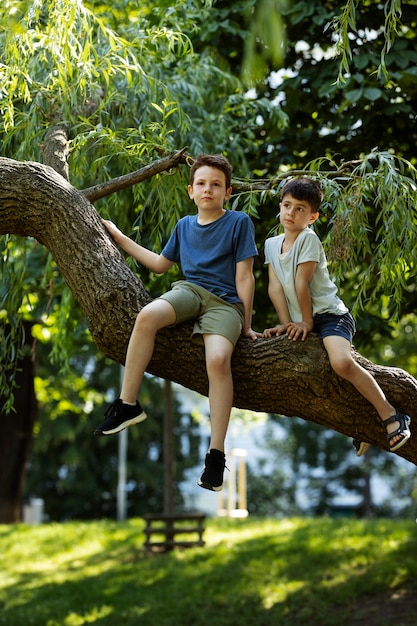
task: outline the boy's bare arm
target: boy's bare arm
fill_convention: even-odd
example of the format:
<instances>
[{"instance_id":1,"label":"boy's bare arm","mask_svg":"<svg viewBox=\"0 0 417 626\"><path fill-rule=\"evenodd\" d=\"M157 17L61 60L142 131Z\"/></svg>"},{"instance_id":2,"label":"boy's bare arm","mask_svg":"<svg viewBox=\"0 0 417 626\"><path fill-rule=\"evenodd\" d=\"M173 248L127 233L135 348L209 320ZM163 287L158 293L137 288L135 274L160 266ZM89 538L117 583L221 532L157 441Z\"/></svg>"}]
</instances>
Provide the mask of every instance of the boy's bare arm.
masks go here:
<instances>
[{"instance_id":1,"label":"boy's bare arm","mask_svg":"<svg viewBox=\"0 0 417 626\"><path fill-rule=\"evenodd\" d=\"M290 323L287 329L287 335L291 340L295 341L300 338L304 341L314 325L311 295L310 288L310 282L318 263L312 261L304 263L298 264L295 280L295 287L302 316L302 321L297 323Z\"/></svg>"},{"instance_id":2,"label":"boy's bare arm","mask_svg":"<svg viewBox=\"0 0 417 626\"><path fill-rule=\"evenodd\" d=\"M165 273L174 263L165 258L163 255L156 253L136 243L117 228L115 224L109 220L102 220L103 224L116 244L122 248L125 252L137 260L141 264L158 274Z\"/></svg>"},{"instance_id":3,"label":"boy's bare arm","mask_svg":"<svg viewBox=\"0 0 417 626\"><path fill-rule=\"evenodd\" d=\"M283 288L274 271L270 263L268 266L268 294L276 312L280 323L274 327L265 329L263 333L263 337L272 337L272 336L285 334L287 326L291 320L288 307Z\"/></svg>"},{"instance_id":4,"label":"boy's bare arm","mask_svg":"<svg viewBox=\"0 0 417 626\"><path fill-rule=\"evenodd\" d=\"M242 330L243 336L253 339L263 336L252 329L252 314L254 294L255 284L255 280L253 272L253 258L248 258L236 264L236 274L235 278L236 284L236 290L238 295L244 306L244 322Z\"/></svg>"}]
</instances>

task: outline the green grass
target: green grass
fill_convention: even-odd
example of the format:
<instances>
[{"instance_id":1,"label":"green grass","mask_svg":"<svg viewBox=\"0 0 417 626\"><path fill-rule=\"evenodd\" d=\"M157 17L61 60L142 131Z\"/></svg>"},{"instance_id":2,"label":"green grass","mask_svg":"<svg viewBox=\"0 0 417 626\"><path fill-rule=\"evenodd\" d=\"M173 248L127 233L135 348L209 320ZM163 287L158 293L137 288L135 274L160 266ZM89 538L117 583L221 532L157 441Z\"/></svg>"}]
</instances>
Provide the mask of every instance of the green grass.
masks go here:
<instances>
[{"instance_id":1,"label":"green grass","mask_svg":"<svg viewBox=\"0 0 417 626\"><path fill-rule=\"evenodd\" d=\"M192 626L369 626L378 625L415 626L417 619L417 528L415 521L303 519L272 520L249 517L245 520L209 519L205 533L206 547L190 548L163 554L148 554L143 551L144 521L136 519L121 523L109 521L84 523L46 524L39 526L0 526L0 626L78 626L88 624L100 626Z\"/></svg>"}]
</instances>

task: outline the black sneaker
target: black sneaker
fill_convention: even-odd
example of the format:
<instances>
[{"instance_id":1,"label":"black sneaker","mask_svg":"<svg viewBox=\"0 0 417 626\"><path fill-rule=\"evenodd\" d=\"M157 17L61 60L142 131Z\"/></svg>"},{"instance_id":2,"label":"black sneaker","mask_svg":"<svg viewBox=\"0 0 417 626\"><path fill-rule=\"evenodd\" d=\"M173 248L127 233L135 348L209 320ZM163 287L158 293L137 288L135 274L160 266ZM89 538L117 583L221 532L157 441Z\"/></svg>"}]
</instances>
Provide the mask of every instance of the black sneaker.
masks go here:
<instances>
[{"instance_id":1,"label":"black sneaker","mask_svg":"<svg viewBox=\"0 0 417 626\"><path fill-rule=\"evenodd\" d=\"M109 435L119 432L127 427L145 420L147 416L138 401L134 406L123 403L121 399L117 399L108 407L104 415L106 419L94 431L94 435L99 436Z\"/></svg>"},{"instance_id":2,"label":"black sneaker","mask_svg":"<svg viewBox=\"0 0 417 626\"><path fill-rule=\"evenodd\" d=\"M198 481L198 485L206 489L214 491L221 491L223 487L223 475L225 467L225 456L223 452L212 448L205 458L205 466L202 475Z\"/></svg>"},{"instance_id":3,"label":"black sneaker","mask_svg":"<svg viewBox=\"0 0 417 626\"><path fill-rule=\"evenodd\" d=\"M356 451L356 455L359 457L361 456L367 451L371 444L355 439L353 439L352 444Z\"/></svg>"}]
</instances>

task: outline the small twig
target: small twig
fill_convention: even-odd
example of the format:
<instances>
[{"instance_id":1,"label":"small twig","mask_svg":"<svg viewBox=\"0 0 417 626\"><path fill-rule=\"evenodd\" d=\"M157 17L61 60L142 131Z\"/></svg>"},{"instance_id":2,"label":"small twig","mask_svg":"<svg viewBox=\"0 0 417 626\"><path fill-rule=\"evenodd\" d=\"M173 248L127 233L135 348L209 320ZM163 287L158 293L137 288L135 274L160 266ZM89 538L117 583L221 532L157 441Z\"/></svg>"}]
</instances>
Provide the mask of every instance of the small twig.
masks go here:
<instances>
[{"instance_id":1,"label":"small twig","mask_svg":"<svg viewBox=\"0 0 417 626\"><path fill-rule=\"evenodd\" d=\"M234 193L241 193L253 191L267 191L274 188L276 186L284 179L295 176L311 176L317 171L307 170L289 170L268 181L265 180L257 182L245 182L233 180L232 183ZM325 177L330 179L339 177L345 175L355 168L362 160L352 160L345 163L337 170L325 171L321 171L320 174Z\"/></svg>"}]
</instances>

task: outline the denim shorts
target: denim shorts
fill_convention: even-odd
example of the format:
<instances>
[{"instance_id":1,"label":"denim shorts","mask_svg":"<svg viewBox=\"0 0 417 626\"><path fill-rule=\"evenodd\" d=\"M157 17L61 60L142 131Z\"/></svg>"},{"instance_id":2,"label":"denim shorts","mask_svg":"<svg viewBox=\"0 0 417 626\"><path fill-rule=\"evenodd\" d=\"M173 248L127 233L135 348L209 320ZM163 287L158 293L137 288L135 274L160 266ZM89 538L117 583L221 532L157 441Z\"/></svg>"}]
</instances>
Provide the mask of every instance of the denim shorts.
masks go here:
<instances>
[{"instance_id":1,"label":"denim shorts","mask_svg":"<svg viewBox=\"0 0 417 626\"><path fill-rule=\"evenodd\" d=\"M176 312L176 324L193 319L195 320L192 337L195 342L202 343L204 334L214 334L226 337L235 346L241 334L244 318L244 308L241 303L231 304L227 302L200 286L186 281L178 281L172 284L172 289L159 297L170 303Z\"/></svg>"},{"instance_id":2,"label":"denim shorts","mask_svg":"<svg viewBox=\"0 0 417 626\"><path fill-rule=\"evenodd\" d=\"M313 333L314 332L318 333L321 338L332 336L337 336L345 338L351 343L353 342L353 338L356 331L355 321L349 311L347 313L340 315L329 313L316 314L313 319L314 323Z\"/></svg>"}]
</instances>

